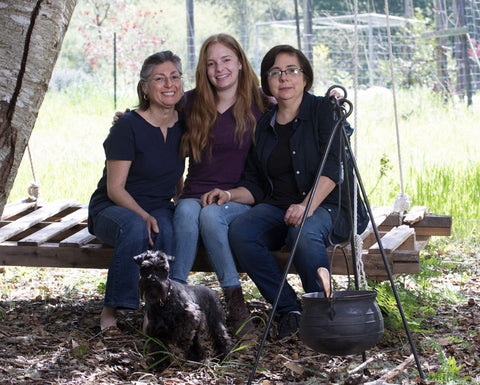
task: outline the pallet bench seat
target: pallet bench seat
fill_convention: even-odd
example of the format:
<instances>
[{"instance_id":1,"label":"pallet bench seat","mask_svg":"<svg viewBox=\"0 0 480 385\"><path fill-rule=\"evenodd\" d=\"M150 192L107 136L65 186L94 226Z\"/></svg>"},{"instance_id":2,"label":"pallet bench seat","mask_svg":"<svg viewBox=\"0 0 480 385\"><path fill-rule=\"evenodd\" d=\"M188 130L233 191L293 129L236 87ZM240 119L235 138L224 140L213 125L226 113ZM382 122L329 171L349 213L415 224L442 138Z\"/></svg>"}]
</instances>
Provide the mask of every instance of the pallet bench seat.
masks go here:
<instances>
[{"instance_id":1,"label":"pallet bench seat","mask_svg":"<svg viewBox=\"0 0 480 385\"><path fill-rule=\"evenodd\" d=\"M113 248L101 242L87 231L87 205L70 200L59 200L52 202L35 202L25 200L6 204L0 220L0 265L11 266L82 268L104 269L108 268L113 255ZM447 236L451 234L452 216L430 214L426 207L415 207L405 216L384 207L376 207L372 210L392 274L413 274L419 272L419 253L431 236ZM383 260L370 223L362 235L362 255L366 276L374 280L383 280L388 279ZM333 258L332 273L342 275L353 272L350 245L346 244L336 250L334 256L331 247L329 255ZM200 248L192 271L212 272L204 249ZM280 265L285 266L290 254L288 250L273 251ZM348 267L344 257L343 251L347 255Z\"/></svg>"}]
</instances>

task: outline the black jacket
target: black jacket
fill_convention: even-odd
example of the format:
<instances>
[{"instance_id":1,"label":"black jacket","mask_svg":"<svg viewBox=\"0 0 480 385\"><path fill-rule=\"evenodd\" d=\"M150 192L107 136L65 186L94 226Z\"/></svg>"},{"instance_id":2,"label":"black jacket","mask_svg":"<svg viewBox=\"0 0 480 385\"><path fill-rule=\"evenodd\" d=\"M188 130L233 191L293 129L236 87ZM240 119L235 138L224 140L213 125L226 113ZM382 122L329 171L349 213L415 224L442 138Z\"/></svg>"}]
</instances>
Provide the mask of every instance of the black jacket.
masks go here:
<instances>
[{"instance_id":1,"label":"black jacket","mask_svg":"<svg viewBox=\"0 0 480 385\"><path fill-rule=\"evenodd\" d=\"M298 191L305 197L313 186L318 169L325 155L326 148L336 123L331 105L328 99L305 93L298 113L294 121L294 133L290 140L290 152ZM255 143L250 150L241 180L238 185L247 188L255 198L255 203L262 203L272 192L272 184L267 172L267 161L277 141L274 125L278 106L265 114L257 124L255 136ZM333 138L332 144L325 160L325 166L322 173L338 184L321 205L331 213L334 225L333 234L333 242L347 239L349 235L348 204L343 172L343 153L340 139L342 134L340 128ZM368 224L368 219L363 202L359 199L357 232L362 232ZM353 184L353 172L351 162L347 161L350 185ZM353 200L353 185L350 189Z\"/></svg>"}]
</instances>

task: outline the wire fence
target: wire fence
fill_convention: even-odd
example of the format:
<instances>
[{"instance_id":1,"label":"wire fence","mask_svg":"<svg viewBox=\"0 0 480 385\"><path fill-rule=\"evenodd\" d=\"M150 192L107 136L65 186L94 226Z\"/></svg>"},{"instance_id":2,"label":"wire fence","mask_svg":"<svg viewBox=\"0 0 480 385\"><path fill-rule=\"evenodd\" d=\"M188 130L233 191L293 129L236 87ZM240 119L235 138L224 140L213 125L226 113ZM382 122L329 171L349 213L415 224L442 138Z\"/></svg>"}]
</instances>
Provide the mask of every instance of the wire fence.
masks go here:
<instances>
[{"instance_id":1,"label":"wire fence","mask_svg":"<svg viewBox=\"0 0 480 385\"><path fill-rule=\"evenodd\" d=\"M468 28L462 29L463 35L446 36L440 40L435 33L427 33L425 23L419 20L389 16L394 67L396 79L400 87L425 86L438 90L442 90L462 94L469 87L474 92L480 88L480 66L477 62L476 50L480 50L479 39L477 39L479 21L478 4L480 0L472 0L475 6L468 9L473 16L468 19ZM358 85L365 88L376 86L391 87L390 63L386 16L377 14L362 14L356 19L356 27L353 15L317 18L313 20L313 34L307 38L311 41L312 48L309 52L307 43L303 50L312 61L316 80L315 87L323 88L328 84L339 83L352 88L355 65L358 73ZM258 73L262 56L268 48L276 44L290 44L297 46L297 38L294 21L259 23L255 29L255 49L252 62ZM469 45L467 57L462 57L462 46L457 42L463 38ZM465 60L469 66L470 79L467 86L465 78ZM358 60L354 62L355 38L358 43ZM307 40L303 34L301 41ZM439 50L443 54L439 60Z\"/></svg>"}]
</instances>

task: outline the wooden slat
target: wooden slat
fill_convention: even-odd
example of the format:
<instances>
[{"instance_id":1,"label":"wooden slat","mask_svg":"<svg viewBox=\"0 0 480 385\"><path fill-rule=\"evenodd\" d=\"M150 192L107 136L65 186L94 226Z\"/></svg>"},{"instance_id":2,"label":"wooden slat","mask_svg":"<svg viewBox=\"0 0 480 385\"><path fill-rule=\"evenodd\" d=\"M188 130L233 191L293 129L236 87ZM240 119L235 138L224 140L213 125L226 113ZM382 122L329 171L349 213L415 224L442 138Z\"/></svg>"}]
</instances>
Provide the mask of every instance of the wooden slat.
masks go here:
<instances>
[{"instance_id":1,"label":"wooden slat","mask_svg":"<svg viewBox=\"0 0 480 385\"><path fill-rule=\"evenodd\" d=\"M0 243L24 231L38 223L72 205L73 202L69 200L58 200L44 206L39 209L32 212L6 225L0 229Z\"/></svg>"},{"instance_id":2,"label":"wooden slat","mask_svg":"<svg viewBox=\"0 0 480 385\"><path fill-rule=\"evenodd\" d=\"M396 227L402 225L402 217L398 212L392 211L388 216L382 223L382 224L378 226L378 229L384 231L388 231L394 227Z\"/></svg>"},{"instance_id":3,"label":"wooden slat","mask_svg":"<svg viewBox=\"0 0 480 385\"><path fill-rule=\"evenodd\" d=\"M5 205L1 218L1 220L5 220L29 209L35 207L36 203L35 201L23 200L19 201L18 201L10 203L6 205Z\"/></svg>"},{"instance_id":4,"label":"wooden slat","mask_svg":"<svg viewBox=\"0 0 480 385\"><path fill-rule=\"evenodd\" d=\"M392 274L416 274L420 273L420 264L418 263L410 263L394 262L392 270Z\"/></svg>"},{"instance_id":5,"label":"wooden slat","mask_svg":"<svg viewBox=\"0 0 480 385\"><path fill-rule=\"evenodd\" d=\"M427 214L424 218L424 219L419 222L415 223L412 227L416 228L423 227L439 227L444 228L451 227L452 225L452 216L448 215Z\"/></svg>"},{"instance_id":6,"label":"wooden slat","mask_svg":"<svg viewBox=\"0 0 480 385\"><path fill-rule=\"evenodd\" d=\"M404 242L410 237L415 234L415 230L406 225L401 225L389 231L381 240L382 245L386 253L390 253L395 250ZM369 249L369 253L379 253L380 249L378 243L376 243L371 247Z\"/></svg>"},{"instance_id":7,"label":"wooden slat","mask_svg":"<svg viewBox=\"0 0 480 385\"><path fill-rule=\"evenodd\" d=\"M377 227L380 225L389 217L393 210L390 208L382 206L377 207L373 207L372 212L375 224ZM365 230L360 234L360 238L362 239L363 243L363 248L368 249L372 244L376 242L376 238L375 234L373 230L373 226L370 220ZM345 249L348 255L350 253L350 243L346 243ZM330 253L332 249L331 246L328 251Z\"/></svg>"},{"instance_id":8,"label":"wooden slat","mask_svg":"<svg viewBox=\"0 0 480 385\"><path fill-rule=\"evenodd\" d=\"M430 227L432 228L426 227L417 227L419 228L415 228L415 233L419 235L420 236L450 236L451 234L451 228L446 228Z\"/></svg>"},{"instance_id":9,"label":"wooden slat","mask_svg":"<svg viewBox=\"0 0 480 385\"><path fill-rule=\"evenodd\" d=\"M438 236L451 236L452 216L448 215L441 215L429 214L424 217L424 219L410 226L415 229L415 233L419 235Z\"/></svg>"},{"instance_id":10,"label":"wooden slat","mask_svg":"<svg viewBox=\"0 0 480 385\"><path fill-rule=\"evenodd\" d=\"M405 224L411 225L420 221L421 220L423 220L427 212L428 208L425 206L413 206L405 216L403 220Z\"/></svg>"},{"instance_id":11,"label":"wooden slat","mask_svg":"<svg viewBox=\"0 0 480 385\"><path fill-rule=\"evenodd\" d=\"M73 234L69 237L61 241L59 244L60 247L79 247L88 243L89 242L93 241L96 237L94 235L90 234L87 227L86 227L81 230Z\"/></svg>"},{"instance_id":12,"label":"wooden slat","mask_svg":"<svg viewBox=\"0 0 480 385\"><path fill-rule=\"evenodd\" d=\"M62 233L76 225L87 219L88 215L88 209L85 204L83 207L64 217L58 222L52 223L49 225L19 241L18 240L18 245L23 245L38 246L46 242L55 236Z\"/></svg>"},{"instance_id":13,"label":"wooden slat","mask_svg":"<svg viewBox=\"0 0 480 385\"><path fill-rule=\"evenodd\" d=\"M372 212L376 226L378 227L380 225L388 218L392 215L393 211L393 209L389 207L383 206L377 206L379 207L374 207L372 208ZM369 227L371 227L371 223L369 223Z\"/></svg>"},{"instance_id":14,"label":"wooden slat","mask_svg":"<svg viewBox=\"0 0 480 385\"><path fill-rule=\"evenodd\" d=\"M370 248L373 245L377 242L376 236L374 232L372 231L368 236L367 238L363 240L363 248L366 249ZM379 231L380 238L382 238L387 232L388 231Z\"/></svg>"},{"instance_id":15,"label":"wooden slat","mask_svg":"<svg viewBox=\"0 0 480 385\"><path fill-rule=\"evenodd\" d=\"M86 245L85 247L69 248L60 248L57 243L44 243L43 245L37 246L11 246L13 247L4 246L0 247L0 265L43 267L85 268L106 269L109 267L113 254L113 248L108 248L101 245Z\"/></svg>"}]
</instances>

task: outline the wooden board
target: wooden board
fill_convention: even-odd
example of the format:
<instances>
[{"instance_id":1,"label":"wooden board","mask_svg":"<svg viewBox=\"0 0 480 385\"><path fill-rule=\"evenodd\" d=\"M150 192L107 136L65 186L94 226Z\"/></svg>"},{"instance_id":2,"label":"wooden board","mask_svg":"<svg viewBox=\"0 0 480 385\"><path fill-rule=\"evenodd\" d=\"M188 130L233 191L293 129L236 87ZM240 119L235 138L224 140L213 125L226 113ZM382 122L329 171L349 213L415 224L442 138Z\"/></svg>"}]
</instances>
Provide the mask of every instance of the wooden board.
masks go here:
<instances>
[{"instance_id":1,"label":"wooden board","mask_svg":"<svg viewBox=\"0 0 480 385\"><path fill-rule=\"evenodd\" d=\"M21 200L23 201L19 201L8 204L5 206L2 215L2 220L7 219L11 217L26 211L37 206L37 204L35 201L27 200Z\"/></svg>"},{"instance_id":2,"label":"wooden board","mask_svg":"<svg viewBox=\"0 0 480 385\"><path fill-rule=\"evenodd\" d=\"M79 247L83 246L96 239L95 235L90 234L87 227L84 227L84 228L68 237L65 239L59 242L59 246L62 247Z\"/></svg>"},{"instance_id":3,"label":"wooden board","mask_svg":"<svg viewBox=\"0 0 480 385\"><path fill-rule=\"evenodd\" d=\"M52 216L65 209L71 206L73 202L68 200L59 200L48 204L12 222L7 224L0 229L0 242L2 242L17 235Z\"/></svg>"},{"instance_id":4,"label":"wooden board","mask_svg":"<svg viewBox=\"0 0 480 385\"><path fill-rule=\"evenodd\" d=\"M59 234L63 233L74 226L86 220L88 216L88 210L86 206L84 206L70 214L64 217L58 222L53 223L30 235L18 241L18 245L33 246L38 246L46 242L50 239Z\"/></svg>"},{"instance_id":5,"label":"wooden board","mask_svg":"<svg viewBox=\"0 0 480 385\"><path fill-rule=\"evenodd\" d=\"M413 206L409 211L404 217L403 222L410 225L420 221L423 220L428 210L429 209L425 206Z\"/></svg>"},{"instance_id":6,"label":"wooden board","mask_svg":"<svg viewBox=\"0 0 480 385\"><path fill-rule=\"evenodd\" d=\"M415 230L405 225L400 225L402 226L395 227L387 233L381 238L381 243L386 253L390 253L395 250L399 248L402 244L408 240L412 241L413 236L413 245L407 248L414 248L414 242ZM376 254L380 253L380 246L378 242L369 248L369 254Z\"/></svg>"}]
</instances>

